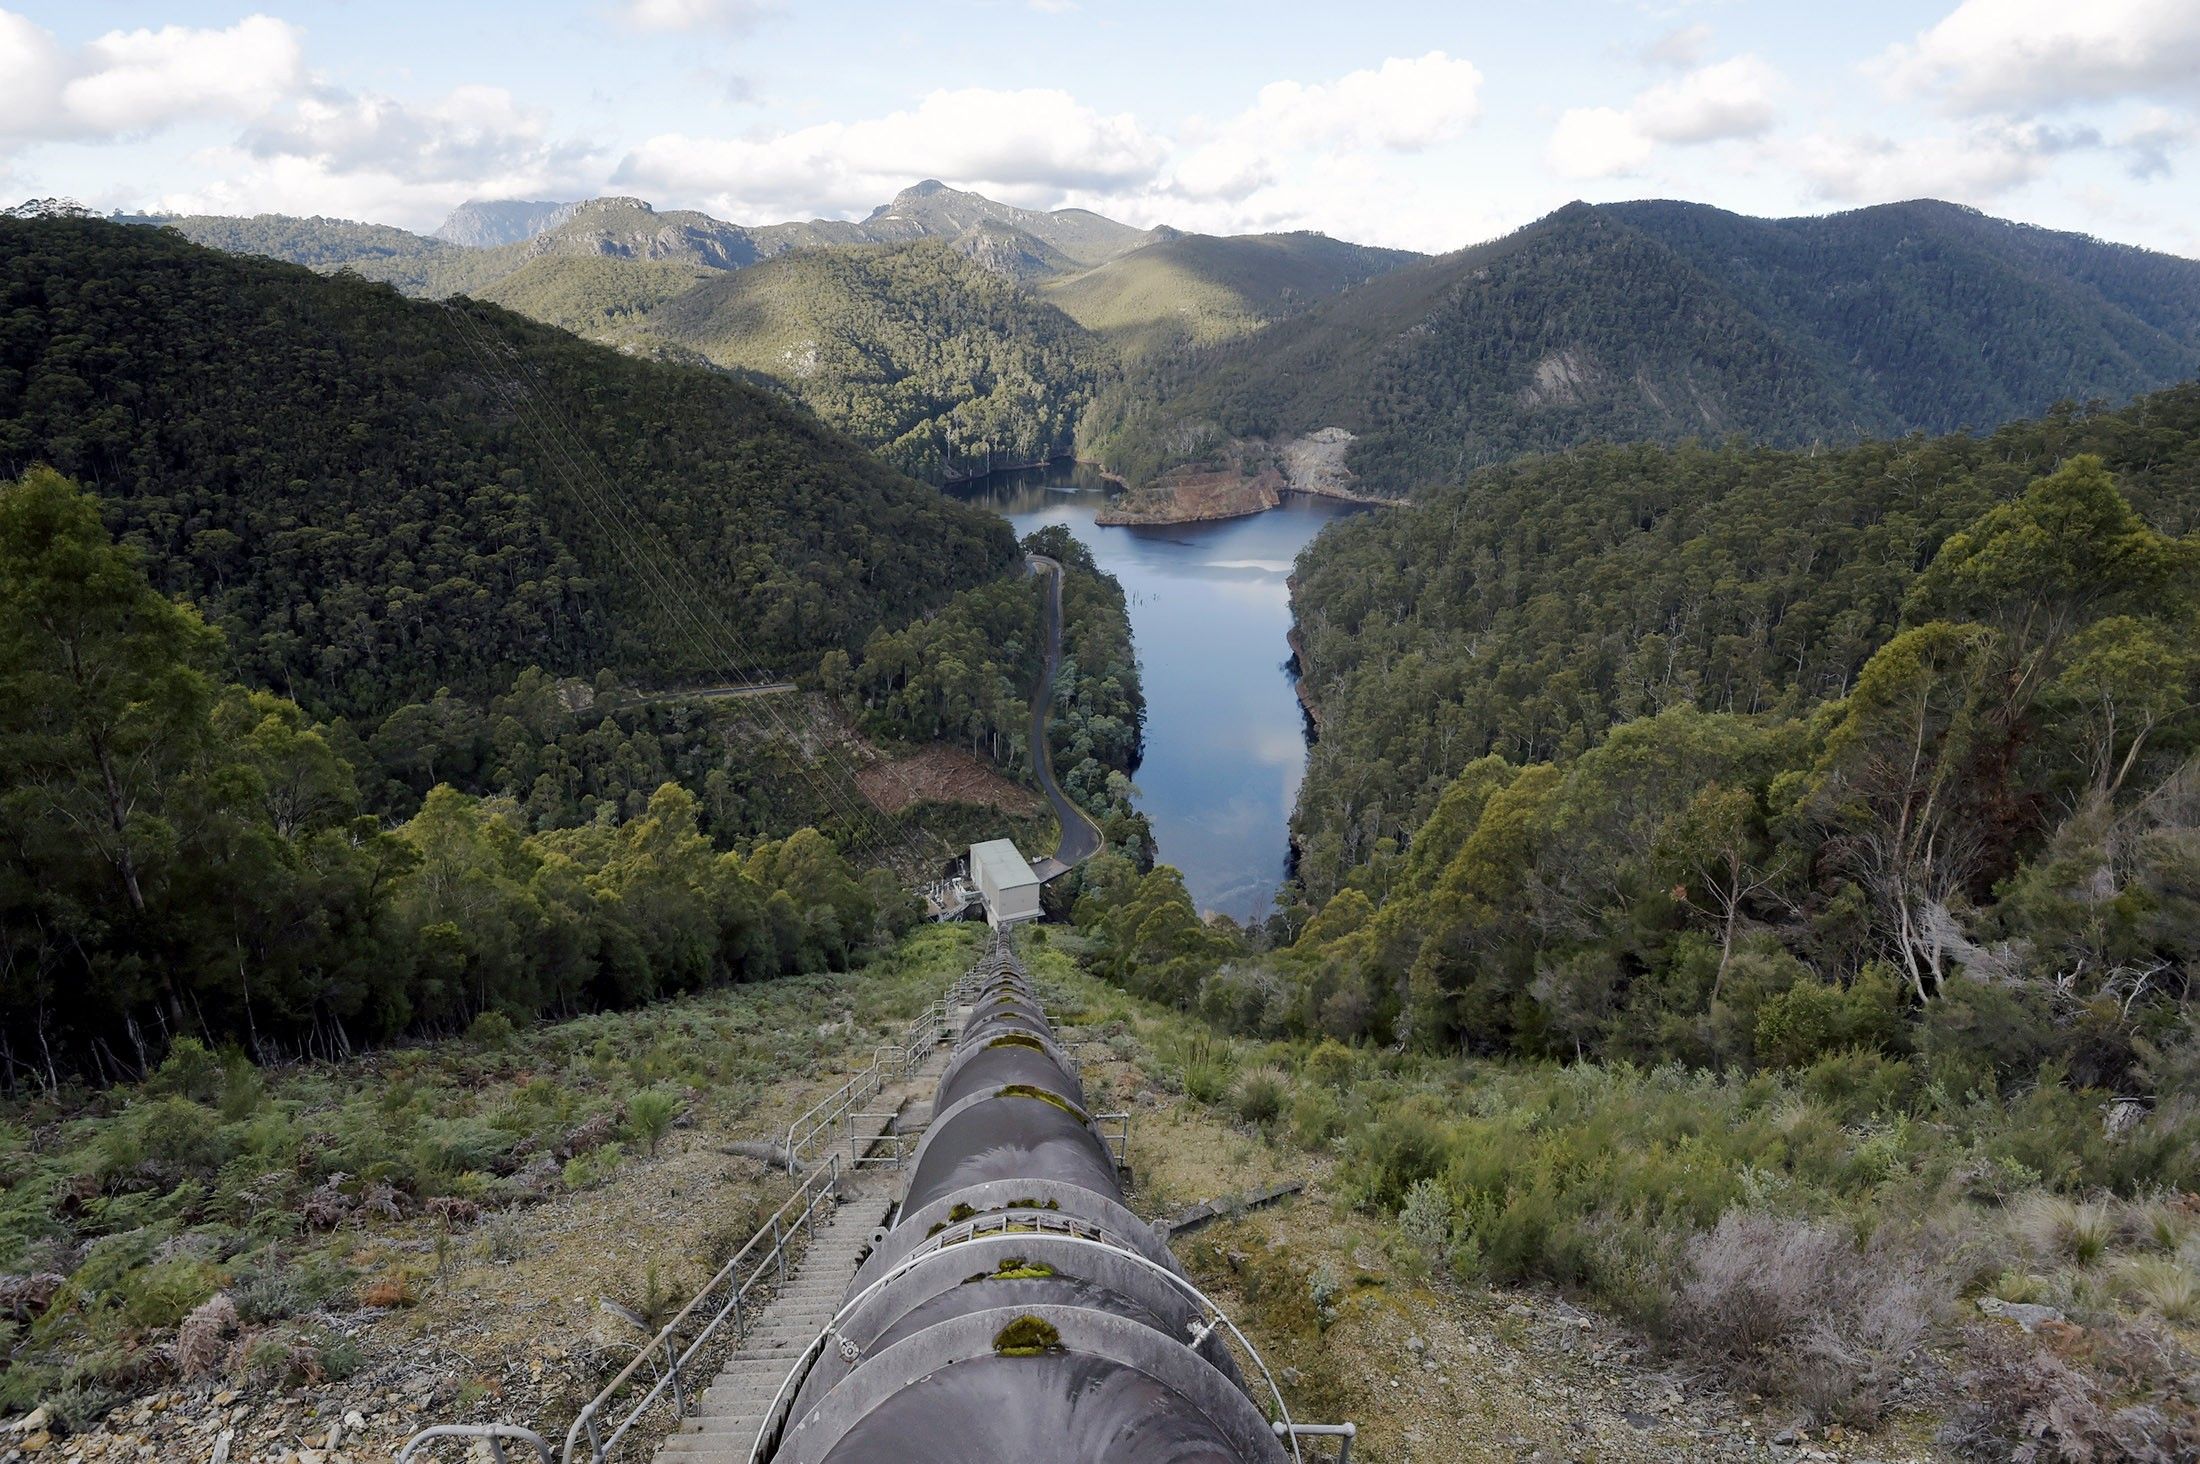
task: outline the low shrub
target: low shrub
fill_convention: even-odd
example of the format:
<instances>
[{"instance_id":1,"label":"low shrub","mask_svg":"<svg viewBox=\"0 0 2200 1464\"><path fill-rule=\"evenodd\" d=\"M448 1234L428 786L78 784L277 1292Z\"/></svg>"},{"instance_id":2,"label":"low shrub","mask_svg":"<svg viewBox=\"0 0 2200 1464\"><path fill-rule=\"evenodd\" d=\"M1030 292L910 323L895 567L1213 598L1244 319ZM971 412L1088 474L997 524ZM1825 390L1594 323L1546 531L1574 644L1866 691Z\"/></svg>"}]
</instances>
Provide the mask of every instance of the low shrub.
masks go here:
<instances>
[{"instance_id":1,"label":"low shrub","mask_svg":"<svg viewBox=\"0 0 2200 1464\"><path fill-rule=\"evenodd\" d=\"M2200 1322L2200 1274L2175 1257L2150 1255L2124 1258L2117 1265L2117 1285L2126 1297L2166 1320L2178 1323Z\"/></svg>"},{"instance_id":2,"label":"low shrub","mask_svg":"<svg viewBox=\"0 0 2200 1464\"><path fill-rule=\"evenodd\" d=\"M2032 1338L2013 1327L1987 1326L1968 1329L1964 1341L1966 1368L1959 1379L1963 1395L1939 1438L1965 1457L1981 1461L2021 1460L2054 1461L2126 1460L2160 1464L2200 1457L2200 1411L2190 1393L2194 1359L2156 1335L2097 1331L2059 1344L2056 1338Z\"/></svg>"},{"instance_id":3,"label":"low shrub","mask_svg":"<svg viewBox=\"0 0 2200 1464\"><path fill-rule=\"evenodd\" d=\"M1275 1120L1284 1110L1291 1095L1289 1077L1280 1067L1265 1064L1246 1069L1238 1078L1233 1096L1233 1107L1241 1119L1258 1127L1264 1127Z\"/></svg>"},{"instance_id":4,"label":"low shrub","mask_svg":"<svg viewBox=\"0 0 2200 1464\"><path fill-rule=\"evenodd\" d=\"M227 1293L218 1293L192 1311L179 1328L175 1345L176 1367L181 1377L188 1381L214 1372L227 1357L229 1350L228 1338L238 1327L241 1319L238 1306Z\"/></svg>"},{"instance_id":5,"label":"low shrub","mask_svg":"<svg viewBox=\"0 0 2200 1464\"><path fill-rule=\"evenodd\" d=\"M360 1305L367 1308L388 1309L408 1307L417 1301L413 1275L406 1269L396 1268L369 1279L360 1286L358 1296Z\"/></svg>"},{"instance_id":6,"label":"low shrub","mask_svg":"<svg viewBox=\"0 0 2200 1464\"><path fill-rule=\"evenodd\" d=\"M661 1142L684 1106L682 1096L674 1090L660 1087L641 1090L632 1095L627 1102L627 1120L629 1129L642 1143L649 1157L656 1157Z\"/></svg>"},{"instance_id":7,"label":"low shrub","mask_svg":"<svg viewBox=\"0 0 2200 1464\"><path fill-rule=\"evenodd\" d=\"M1409 1258L1417 1269L1424 1271L1444 1261L1451 1249L1455 1217L1455 1211L1448 1194L1441 1184L1431 1178L1414 1182L1399 1210L1397 1224Z\"/></svg>"},{"instance_id":8,"label":"low shrub","mask_svg":"<svg viewBox=\"0 0 2200 1464\"><path fill-rule=\"evenodd\" d=\"M1735 1210L1687 1246L1685 1270L1671 1305L1674 1336L1688 1350L1718 1361L1751 1386L1793 1398L1819 1419L1870 1423L1886 1403L1903 1369L1923 1348L1933 1317L1932 1287L1922 1258L1888 1242L1861 1248L1847 1229L1826 1222Z\"/></svg>"},{"instance_id":9,"label":"low shrub","mask_svg":"<svg viewBox=\"0 0 2200 1464\"><path fill-rule=\"evenodd\" d=\"M1290 1113L1292 1139L1304 1149L1323 1149L1330 1147L1345 1128L1344 1107L1335 1094L1327 1088L1300 1088L1293 1098Z\"/></svg>"},{"instance_id":10,"label":"low shrub","mask_svg":"<svg viewBox=\"0 0 2200 1464\"><path fill-rule=\"evenodd\" d=\"M1419 1095L1394 1105L1385 1105L1377 1116L1357 1128L1347 1139L1343 1187L1348 1199L1361 1207L1394 1212L1416 1182L1442 1174L1450 1154L1449 1135L1432 1098Z\"/></svg>"},{"instance_id":11,"label":"low shrub","mask_svg":"<svg viewBox=\"0 0 2200 1464\"><path fill-rule=\"evenodd\" d=\"M2089 1267L2104 1257L2115 1237L2116 1218L2106 1203L2075 1200L2056 1194L2034 1193L2021 1199L2011 1216L2014 1234L2027 1253L2035 1257L2054 1259Z\"/></svg>"}]
</instances>

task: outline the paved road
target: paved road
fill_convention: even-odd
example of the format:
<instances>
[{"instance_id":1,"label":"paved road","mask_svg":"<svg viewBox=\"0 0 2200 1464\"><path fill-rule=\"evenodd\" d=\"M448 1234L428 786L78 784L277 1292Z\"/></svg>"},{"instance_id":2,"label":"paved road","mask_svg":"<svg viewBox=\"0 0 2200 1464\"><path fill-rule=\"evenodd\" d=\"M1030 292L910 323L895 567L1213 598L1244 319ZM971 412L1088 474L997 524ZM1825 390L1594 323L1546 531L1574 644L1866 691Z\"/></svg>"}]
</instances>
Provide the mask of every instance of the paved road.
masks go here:
<instances>
[{"instance_id":1,"label":"paved road","mask_svg":"<svg viewBox=\"0 0 2200 1464\"><path fill-rule=\"evenodd\" d=\"M1052 857L1035 861L1033 869L1043 880L1052 878L1097 853L1102 844L1102 833L1092 819L1065 795L1056 778L1046 740L1053 687L1060 661L1062 629L1062 566L1048 556L1029 555L1031 568L1050 581L1045 622L1047 649L1042 675L1032 697L1029 741L1040 786L1058 820L1061 832L1058 849Z\"/></svg>"}]
</instances>

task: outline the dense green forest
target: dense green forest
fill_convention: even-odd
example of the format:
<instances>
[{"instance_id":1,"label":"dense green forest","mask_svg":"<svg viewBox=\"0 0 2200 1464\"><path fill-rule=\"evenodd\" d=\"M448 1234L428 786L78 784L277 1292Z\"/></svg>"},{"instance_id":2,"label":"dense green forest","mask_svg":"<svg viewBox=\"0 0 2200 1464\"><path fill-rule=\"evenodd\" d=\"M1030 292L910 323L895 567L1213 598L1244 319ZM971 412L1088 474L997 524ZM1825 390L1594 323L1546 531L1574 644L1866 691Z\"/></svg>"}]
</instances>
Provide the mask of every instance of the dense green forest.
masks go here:
<instances>
[{"instance_id":1,"label":"dense green forest","mask_svg":"<svg viewBox=\"0 0 2200 1464\"><path fill-rule=\"evenodd\" d=\"M0 473L46 463L97 490L116 536L141 549L160 589L188 596L226 637L236 679L281 690L317 712L381 712L446 688L488 695L532 664L558 674L704 682L801 667L1001 572L1014 553L1006 527L899 476L804 413L719 373L638 362L491 308L408 303L381 287L203 250L161 231L59 220L0 225Z\"/></svg>"},{"instance_id":2,"label":"dense green forest","mask_svg":"<svg viewBox=\"0 0 2200 1464\"><path fill-rule=\"evenodd\" d=\"M1572 205L1508 237L1388 273L1236 344L1153 363L1102 399L1085 424L1086 449L1136 483L1176 464L1232 461L1266 443L1334 424L1358 435L1347 462L1371 491L1399 496L1519 454L1598 440L1668 440L1733 432L1781 445L1991 426L2064 398L2121 400L2200 371L2200 263L2003 222L1928 201L1807 220L1755 220L1684 204Z\"/></svg>"},{"instance_id":3,"label":"dense green forest","mask_svg":"<svg viewBox=\"0 0 2200 1464\"><path fill-rule=\"evenodd\" d=\"M1521 764L1577 756L1627 720L1680 704L1716 712L1799 714L1852 688L1866 663L1895 632L1915 576L1953 532L2074 452L2099 453L2147 521L2174 535L2200 526L2200 387L2151 395L2121 410L2071 409L1980 437L1911 438L1834 452L1793 452L1744 445L1586 448L1488 469L1411 505L1334 524L1302 556L1293 593L1307 683L1322 713L1296 818L1301 876L1312 898L1323 900L1386 842L1404 844L1460 769L1491 752Z\"/></svg>"},{"instance_id":4,"label":"dense green forest","mask_svg":"<svg viewBox=\"0 0 2200 1464\"><path fill-rule=\"evenodd\" d=\"M0 969L0 1062L7 1087L52 1086L79 1072L108 1080L143 1074L176 1037L243 1043L260 1057L305 1050L330 1056L413 1027L458 1027L491 1010L513 1018L633 1002L713 984L833 966L906 925L918 912L893 876L858 873L813 829L721 852L699 829L696 797L673 782L656 789L630 819L608 804L585 825L540 829L510 800L478 800L440 782L403 824L362 815L361 780L330 731L292 701L229 681L223 633L149 582L140 552L111 542L96 499L44 468L0 490Z\"/></svg>"},{"instance_id":5,"label":"dense green forest","mask_svg":"<svg viewBox=\"0 0 2200 1464\"><path fill-rule=\"evenodd\" d=\"M942 243L921 242L904 245L794 252L741 271L715 276L651 311L643 328L648 338L778 382L811 409L911 476L939 482L1049 459L1071 447L1076 425L1102 366L1098 345L1065 315Z\"/></svg>"}]
</instances>

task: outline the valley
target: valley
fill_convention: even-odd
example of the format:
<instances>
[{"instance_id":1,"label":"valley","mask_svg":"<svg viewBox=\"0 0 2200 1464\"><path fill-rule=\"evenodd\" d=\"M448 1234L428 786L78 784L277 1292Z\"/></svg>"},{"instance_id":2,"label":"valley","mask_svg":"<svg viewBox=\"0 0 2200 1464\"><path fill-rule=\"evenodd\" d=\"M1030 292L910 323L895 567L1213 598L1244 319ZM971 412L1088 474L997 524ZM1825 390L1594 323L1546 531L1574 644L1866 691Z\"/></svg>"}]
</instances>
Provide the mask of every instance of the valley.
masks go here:
<instances>
[{"instance_id":1,"label":"valley","mask_svg":"<svg viewBox=\"0 0 2200 1464\"><path fill-rule=\"evenodd\" d=\"M34 213L0 220L0 971L0 1457L124 1458L176 1448L351 1463L432 1418L566 1415L633 1352L602 1317L664 1315L783 1186L769 1138L980 959L970 929L930 924L921 891L982 840L1059 853L1018 944L1095 1100L1136 1116L1130 1194L1141 1222L1209 1200L1223 1213L1170 1252L1278 1358L1297 1414L1359 1420L1358 1458L2184 1459L2200 1438L2200 263L1921 200L1785 219L1662 200L1568 205L1500 238L1432 256L1297 233L1211 236L1005 203L928 180L858 217L741 223L626 196L466 203L433 235L338 219ZM1271 1209L1228 1200L1290 1180L1303 1188Z\"/></svg>"},{"instance_id":2,"label":"valley","mask_svg":"<svg viewBox=\"0 0 2200 1464\"><path fill-rule=\"evenodd\" d=\"M955 490L958 499L1000 512L1022 535L1053 525L1073 534L1123 587L1145 700L1144 753L1134 772L1137 806L1150 826L1159 856L1182 871L1198 907L1251 925L1264 919L1285 872L1287 830L1306 756L1301 716L1284 662L1289 658L1287 578L1296 554L1346 508L1311 499L1256 518L1166 527L1112 526L1110 487L1088 469L1064 463L1048 469L1007 474Z\"/></svg>"}]
</instances>

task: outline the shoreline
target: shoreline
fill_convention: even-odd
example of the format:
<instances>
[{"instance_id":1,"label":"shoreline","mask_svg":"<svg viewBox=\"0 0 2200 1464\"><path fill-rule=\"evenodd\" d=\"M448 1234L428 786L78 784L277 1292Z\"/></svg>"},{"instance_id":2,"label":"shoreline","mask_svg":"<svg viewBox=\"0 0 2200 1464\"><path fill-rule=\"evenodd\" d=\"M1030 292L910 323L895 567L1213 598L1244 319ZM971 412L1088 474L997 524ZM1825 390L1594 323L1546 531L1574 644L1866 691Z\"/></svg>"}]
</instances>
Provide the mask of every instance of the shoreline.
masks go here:
<instances>
[{"instance_id":1,"label":"shoreline","mask_svg":"<svg viewBox=\"0 0 2200 1464\"><path fill-rule=\"evenodd\" d=\"M1264 482L1258 477L1222 487L1226 496L1232 488L1253 490L1247 497L1235 499L1225 496L1221 503L1188 502L1181 491L1171 490L1166 499L1151 506L1107 507L1095 515L1095 522L1104 526L1155 526L1222 521L1253 516L1278 508L1285 497L1300 496L1371 508L1393 506L1396 501L1365 496L1327 487ZM1121 480L1109 475L1109 480L1120 484Z\"/></svg>"},{"instance_id":2,"label":"shoreline","mask_svg":"<svg viewBox=\"0 0 2200 1464\"><path fill-rule=\"evenodd\" d=\"M1309 751L1322 732L1322 711L1318 701L1309 686L1309 663L1295 614L1292 623L1286 634L1286 642L1291 651L1290 666L1293 689L1307 724L1306 734Z\"/></svg>"},{"instance_id":3,"label":"shoreline","mask_svg":"<svg viewBox=\"0 0 2200 1464\"><path fill-rule=\"evenodd\" d=\"M1217 483L1180 482L1165 490L1150 490L1152 503L1123 506L1121 498L1139 496L1124 477L1109 470L1102 461L1067 451L1041 460L999 466L989 470L942 481L942 489L969 486L998 474L1038 471L1064 462L1091 469L1119 495L1095 513L1094 522L1101 527L1163 526L1226 521L1254 516L1278 508L1285 497L1298 496L1372 508L1394 506L1398 500L1366 496L1331 486L1291 483L1274 471ZM1196 501L1200 494L1209 495L1210 501Z\"/></svg>"}]
</instances>

